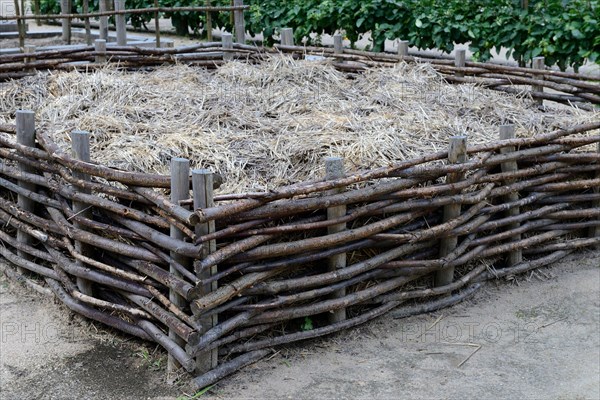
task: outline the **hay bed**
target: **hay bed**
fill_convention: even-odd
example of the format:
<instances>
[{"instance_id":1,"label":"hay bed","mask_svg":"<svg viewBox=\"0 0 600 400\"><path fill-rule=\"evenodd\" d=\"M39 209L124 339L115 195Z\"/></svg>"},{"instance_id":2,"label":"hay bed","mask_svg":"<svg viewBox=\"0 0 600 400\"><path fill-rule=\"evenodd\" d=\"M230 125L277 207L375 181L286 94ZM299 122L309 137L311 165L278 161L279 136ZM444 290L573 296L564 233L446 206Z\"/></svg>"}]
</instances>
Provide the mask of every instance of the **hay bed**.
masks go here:
<instances>
[{"instance_id":1,"label":"hay bed","mask_svg":"<svg viewBox=\"0 0 600 400\"><path fill-rule=\"evenodd\" d=\"M265 191L285 185L321 177L324 173L321 159L327 156L342 156L349 171L388 165L390 161L408 159L447 148L448 137L466 133L470 144L484 143L497 139L497 126L507 123L516 124L517 136L530 136L556 128L594 121L600 114L562 106L557 106L540 111L530 100L475 86L446 84L430 64L399 64L393 68L375 68L363 74L348 74L337 70L331 65L276 56L261 64L230 63L214 71L182 65L158 68L148 72L128 72L108 68L87 74L78 72L43 74L0 85L0 123L14 122L14 109L36 109L39 126L54 134L53 139L66 151L69 147L69 133L73 130L86 130L92 133L92 158L102 164L121 169L167 174L171 157L189 157L193 168L210 168L227 178L220 192Z\"/></svg>"}]
</instances>

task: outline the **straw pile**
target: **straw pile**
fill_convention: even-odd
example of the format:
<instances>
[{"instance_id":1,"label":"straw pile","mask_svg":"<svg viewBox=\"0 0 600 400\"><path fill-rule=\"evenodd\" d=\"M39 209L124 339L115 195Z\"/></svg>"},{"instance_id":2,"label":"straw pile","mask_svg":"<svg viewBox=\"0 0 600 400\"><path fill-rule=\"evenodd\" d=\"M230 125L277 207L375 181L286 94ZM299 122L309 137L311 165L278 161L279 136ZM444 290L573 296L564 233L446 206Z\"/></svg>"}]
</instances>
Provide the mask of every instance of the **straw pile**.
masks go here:
<instances>
[{"instance_id":1,"label":"straw pile","mask_svg":"<svg viewBox=\"0 0 600 400\"><path fill-rule=\"evenodd\" d=\"M600 114L567 107L547 109L542 112L529 100L471 85L450 85L428 64L399 64L393 68L375 68L362 74L348 74L337 70L331 65L276 56L258 65L234 62L213 71L182 65L158 68L149 72L128 72L108 68L91 73L70 72L36 76L3 84L0 88L0 123L13 122L15 109L31 109L36 111L39 126L54 135L53 139L65 150L69 147L69 132L76 129L93 132L92 157L99 163L121 169L167 174L171 157L189 157L194 168L210 168L227 178L222 193L267 190L292 183L314 179L323 175L322 158L333 155L344 157L349 171L388 165L391 160L406 159L445 149L450 135L467 134L471 144L488 142L497 138L498 125L508 123L516 124L518 136L530 136L556 128L594 121Z\"/></svg>"}]
</instances>

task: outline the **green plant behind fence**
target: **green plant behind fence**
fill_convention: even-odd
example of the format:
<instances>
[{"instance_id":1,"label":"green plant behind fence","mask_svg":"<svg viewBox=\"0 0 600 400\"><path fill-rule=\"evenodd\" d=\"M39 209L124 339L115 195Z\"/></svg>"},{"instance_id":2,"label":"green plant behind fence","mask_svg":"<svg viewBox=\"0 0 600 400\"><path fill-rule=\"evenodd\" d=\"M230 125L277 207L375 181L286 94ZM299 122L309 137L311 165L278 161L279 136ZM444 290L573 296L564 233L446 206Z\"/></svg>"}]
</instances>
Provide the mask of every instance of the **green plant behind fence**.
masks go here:
<instances>
[{"instance_id":1,"label":"green plant behind fence","mask_svg":"<svg viewBox=\"0 0 600 400\"><path fill-rule=\"evenodd\" d=\"M250 7L246 14L246 26L251 34L263 33L265 44L270 45L281 27L293 27L297 43L304 40L310 44L319 44L321 35L342 31L353 44L366 33L370 33L371 49L382 50L385 40L401 38L409 41L411 45L422 49L436 48L449 53L456 44L469 44L476 60L487 61L491 56L491 51L507 48L508 54L523 64L537 56L545 56L547 65L558 65L562 70L571 65L577 69L587 61L600 63L600 0L529 0L529 9L523 9L520 0L365 0L275 0L269 1L245 0ZM171 20L178 34L199 33L206 19L206 13L180 12L163 15ZM212 13L213 27L231 29L232 24L230 13ZM207 4L204 0L192 1L160 0L160 6L173 7ZM153 14L131 15L130 22L137 27L142 27L153 18ZM60 9L57 0L42 0L42 13L57 13ZM128 0L126 6L130 8L142 8L151 6L151 2L140 0ZM82 12L82 0L73 0L73 12ZM212 0L211 5L231 5L230 0ZM90 10L98 10L98 0L90 0Z\"/></svg>"}]
</instances>

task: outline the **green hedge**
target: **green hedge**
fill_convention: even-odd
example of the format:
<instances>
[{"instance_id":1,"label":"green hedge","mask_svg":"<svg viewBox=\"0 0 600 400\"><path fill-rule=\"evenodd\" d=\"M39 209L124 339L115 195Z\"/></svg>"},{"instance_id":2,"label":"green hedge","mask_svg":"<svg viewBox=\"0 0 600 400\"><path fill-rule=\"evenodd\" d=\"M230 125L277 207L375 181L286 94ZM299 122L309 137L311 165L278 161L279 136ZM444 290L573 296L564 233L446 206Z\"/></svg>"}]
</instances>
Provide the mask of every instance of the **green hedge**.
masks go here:
<instances>
[{"instance_id":1,"label":"green hedge","mask_svg":"<svg viewBox=\"0 0 600 400\"><path fill-rule=\"evenodd\" d=\"M386 39L404 39L420 49L436 48L449 53L455 45L468 43L476 59L484 61L490 59L492 49L507 48L512 56L522 64L537 56L544 56L548 65L558 65L562 70L571 65L576 69L586 61L600 63L600 0L529 0L529 9L523 11L520 0L349 0L275 0L269 1L245 0L251 6L246 15L247 29L252 33L264 33L266 45L273 44L273 37L281 27L293 27L297 42L306 41L312 44L319 44L321 35L342 31L353 44L365 33L370 32L373 50L381 50ZM171 18L178 34L196 33L204 22L205 14L187 12L164 15ZM215 27L231 29L230 13L213 13L213 23ZM188 1L160 0L160 6L175 6L205 5L204 1ZM42 12L59 12L58 0L42 0ZM134 26L141 27L153 18L151 14L135 15L131 21ZM151 6L152 1L128 0L126 6L130 8L142 8ZM73 12L81 12L81 0L74 0ZM214 0L213 5L230 5L230 0ZM98 10L98 0L90 0L91 10Z\"/></svg>"}]
</instances>

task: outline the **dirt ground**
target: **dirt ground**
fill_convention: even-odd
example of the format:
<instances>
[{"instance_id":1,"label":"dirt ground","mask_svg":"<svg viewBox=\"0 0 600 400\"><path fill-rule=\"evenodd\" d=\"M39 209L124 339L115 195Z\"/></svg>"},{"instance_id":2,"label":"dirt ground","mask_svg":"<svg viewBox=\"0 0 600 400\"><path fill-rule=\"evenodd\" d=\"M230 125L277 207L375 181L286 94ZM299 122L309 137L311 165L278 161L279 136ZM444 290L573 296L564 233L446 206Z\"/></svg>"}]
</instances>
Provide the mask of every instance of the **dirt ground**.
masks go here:
<instances>
[{"instance_id":1,"label":"dirt ground","mask_svg":"<svg viewBox=\"0 0 600 400\"><path fill-rule=\"evenodd\" d=\"M454 307L431 314L396 320L384 316L364 326L323 339L280 349L269 359L261 361L219 383L201 397L208 399L356 399L434 398L457 399L484 398L509 399L600 399L600 251L587 251L554 265L515 279L490 283L469 300ZM171 386L165 379L164 354L153 346L106 332L100 325L84 322L60 305L8 282L3 275L0 282L0 399L168 399L185 398L185 385Z\"/></svg>"}]
</instances>

